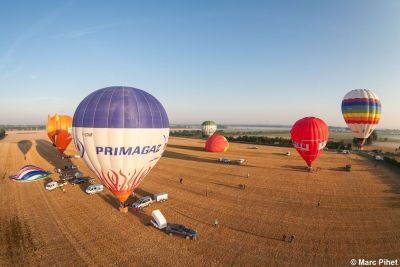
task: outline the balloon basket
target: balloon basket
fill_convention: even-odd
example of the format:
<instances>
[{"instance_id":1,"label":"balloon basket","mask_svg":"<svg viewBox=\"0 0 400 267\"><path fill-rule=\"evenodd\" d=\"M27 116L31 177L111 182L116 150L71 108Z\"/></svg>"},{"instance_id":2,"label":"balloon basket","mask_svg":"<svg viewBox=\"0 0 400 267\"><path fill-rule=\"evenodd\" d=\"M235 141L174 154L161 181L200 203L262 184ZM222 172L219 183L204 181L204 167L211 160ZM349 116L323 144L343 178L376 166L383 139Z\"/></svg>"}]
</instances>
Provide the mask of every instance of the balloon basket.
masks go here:
<instances>
[{"instance_id":1,"label":"balloon basket","mask_svg":"<svg viewBox=\"0 0 400 267\"><path fill-rule=\"evenodd\" d=\"M119 211L123 213L127 213L128 211L128 207L126 206L124 207L119 207Z\"/></svg>"}]
</instances>

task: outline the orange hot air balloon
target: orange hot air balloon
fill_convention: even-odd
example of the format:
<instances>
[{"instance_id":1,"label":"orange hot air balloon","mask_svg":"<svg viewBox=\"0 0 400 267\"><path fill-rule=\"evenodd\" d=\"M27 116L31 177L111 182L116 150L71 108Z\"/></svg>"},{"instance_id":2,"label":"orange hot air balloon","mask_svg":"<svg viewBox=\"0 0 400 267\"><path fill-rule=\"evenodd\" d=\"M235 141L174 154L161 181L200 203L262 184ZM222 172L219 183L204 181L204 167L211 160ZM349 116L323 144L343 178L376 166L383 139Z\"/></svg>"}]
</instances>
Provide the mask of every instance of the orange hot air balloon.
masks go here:
<instances>
[{"instance_id":1,"label":"orange hot air balloon","mask_svg":"<svg viewBox=\"0 0 400 267\"><path fill-rule=\"evenodd\" d=\"M72 117L65 115L60 115L56 114L52 117L48 114L48 120L46 126L48 136L52 143L58 150L62 155L70 143L72 139L71 131L72 127Z\"/></svg>"}]
</instances>

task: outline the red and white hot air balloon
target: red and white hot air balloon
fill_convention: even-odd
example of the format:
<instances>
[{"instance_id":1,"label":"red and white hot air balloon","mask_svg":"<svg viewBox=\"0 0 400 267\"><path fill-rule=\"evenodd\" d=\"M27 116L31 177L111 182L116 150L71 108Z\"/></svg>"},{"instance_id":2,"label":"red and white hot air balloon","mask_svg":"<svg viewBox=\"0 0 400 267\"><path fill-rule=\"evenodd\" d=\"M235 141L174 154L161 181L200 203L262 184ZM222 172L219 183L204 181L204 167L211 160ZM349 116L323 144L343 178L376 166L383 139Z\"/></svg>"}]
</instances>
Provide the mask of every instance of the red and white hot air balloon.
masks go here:
<instances>
[{"instance_id":1,"label":"red and white hot air balloon","mask_svg":"<svg viewBox=\"0 0 400 267\"><path fill-rule=\"evenodd\" d=\"M329 132L327 124L322 120L318 118L314 117L305 117L305 118L298 120L293 126L291 130L291 137L293 144L297 151L305 161L310 169L312 164L317 158L323 150L327 143L328 139Z\"/></svg>"}]
</instances>

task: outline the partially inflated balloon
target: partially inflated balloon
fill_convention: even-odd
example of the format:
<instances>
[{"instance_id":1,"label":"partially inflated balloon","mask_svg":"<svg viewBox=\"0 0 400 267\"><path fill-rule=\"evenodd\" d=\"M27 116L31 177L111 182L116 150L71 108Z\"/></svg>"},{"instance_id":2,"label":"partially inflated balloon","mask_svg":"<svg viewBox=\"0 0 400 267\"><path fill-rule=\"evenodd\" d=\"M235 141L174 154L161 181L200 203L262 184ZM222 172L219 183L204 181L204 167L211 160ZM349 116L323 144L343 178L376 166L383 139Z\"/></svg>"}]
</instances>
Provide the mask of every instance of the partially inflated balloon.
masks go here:
<instances>
[{"instance_id":1,"label":"partially inflated balloon","mask_svg":"<svg viewBox=\"0 0 400 267\"><path fill-rule=\"evenodd\" d=\"M342 111L344 119L356 138L358 139L361 145L363 145L365 141L370 135L373 131L379 122L381 115L381 103L379 99L376 94L371 91L367 89L357 89L353 90L346 94L342 102Z\"/></svg>"},{"instance_id":2,"label":"partially inflated balloon","mask_svg":"<svg viewBox=\"0 0 400 267\"><path fill-rule=\"evenodd\" d=\"M205 150L208 152L225 152L228 150L229 146L229 144L227 140L224 136L216 134L215 134L208 138L205 145Z\"/></svg>"},{"instance_id":3,"label":"partially inflated balloon","mask_svg":"<svg viewBox=\"0 0 400 267\"><path fill-rule=\"evenodd\" d=\"M315 161L326 145L328 140L329 131L327 126L325 122L319 118L311 117L305 117L305 118L298 120L293 126L291 130L291 137L293 144L297 151L306 162L309 167L311 167L313 161Z\"/></svg>"},{"instance_id":4,"label":"partially inflated balloon","mask_svg":"<svg viewBox=\"0 0 400 267\"><path fill-rule=\"evenodd\" d=\"M204 136L208 137L212 135L216 132L217 128L217 124L213 121L204 121L201 126L202 126L202 132L203 136Z\"/></svg>"},{"instance_id":5,"label":"partially inflated balloon","mask_svg":"<svg viewBox=\"0 0 400 267\"><path fill-rule=\"evenodd\" d=\"M98 177L102 183L123 203L157 163L166 147L169 136L169 121L165 110L160 102L150 94L142 90L129 87L108 87L94 92L87 96L79 105L75 112L73 120L73 134L75 144L85 162Z\"/></svg>"},{"instance_id":6,"label":"partially inflated balloon","mask_svg":"<svg viewBox=\"0 0 400 267\"><path fill-rule=\"evenodd\" d=\"M48 120L46 126L48 136L52 143L58 150L60 153L64 153L64 152L70 143L72 139L71 131L72 127L72 118L67 115L60 115L56 114L52 117L48 114Z\"/></svg>"}]
</instances>

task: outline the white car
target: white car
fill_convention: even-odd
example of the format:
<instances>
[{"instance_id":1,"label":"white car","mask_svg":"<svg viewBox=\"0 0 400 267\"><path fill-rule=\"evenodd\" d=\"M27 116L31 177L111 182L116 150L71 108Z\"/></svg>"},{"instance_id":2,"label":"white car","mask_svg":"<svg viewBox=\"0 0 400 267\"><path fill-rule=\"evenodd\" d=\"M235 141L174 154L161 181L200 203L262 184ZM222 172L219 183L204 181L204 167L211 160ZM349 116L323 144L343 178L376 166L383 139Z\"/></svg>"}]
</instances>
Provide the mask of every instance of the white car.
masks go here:
<instances>
[{"instance_id":1,"label":"white car","mask_svg":"<svg viewBox=\"0 0 400 267\"><path fill-rule=\"evenodd\" d=\"M147 206L151 205L151 204L153 201L151 197L150 196L146 196L141 198L140 199L132 204L132 207L137 209L146 207Z\"/></svg>"},{"instance_id":2,"label":"white car","mask_svg":"<svg viewBox=\"0 0 400 267\"><path fill-rule=\"evenodd\" d=\"M103 191L104 187L104 186L100 184L96 184L94 185L90 185L85 189L87 190L85 190L87 194L95 194Z\"/></svg>"},{"instance_id":3,"label":"white car","mask_svg":"<svg viewBox=\"0 0 400 267\"><path fill-rule=\"evenodd\" d=\"M383 161L385 159L381 156L377 155L376 157L375 155L375 160L379 161Z\"/></svg>"}]
</instances>

